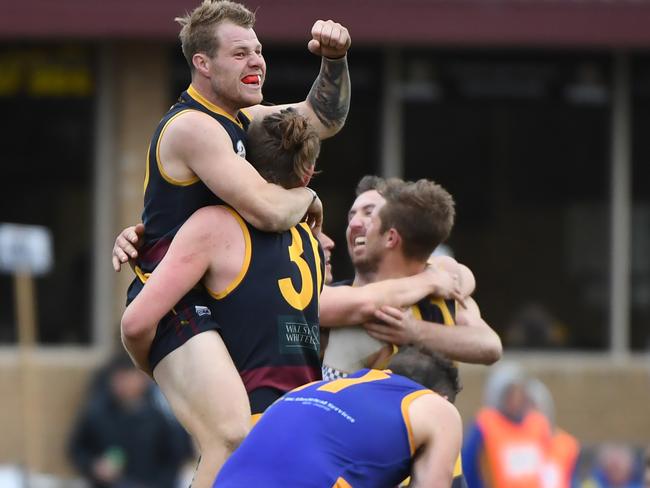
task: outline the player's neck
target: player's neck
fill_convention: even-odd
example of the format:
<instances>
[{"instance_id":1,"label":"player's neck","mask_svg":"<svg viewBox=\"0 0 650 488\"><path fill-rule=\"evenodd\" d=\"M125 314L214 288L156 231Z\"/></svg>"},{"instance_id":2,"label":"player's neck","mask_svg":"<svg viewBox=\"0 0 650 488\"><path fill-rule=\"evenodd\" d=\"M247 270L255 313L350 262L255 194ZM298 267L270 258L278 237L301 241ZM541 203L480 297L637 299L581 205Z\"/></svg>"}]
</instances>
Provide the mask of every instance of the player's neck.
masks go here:
<instances>
[{"instance_id":1,"label":"player's neck","mask_svg":"<svg viewBox=\"0 0 650 488\"><path fill-rule=\"evenodd\" d=\"M191 85L196 92L205 100L211 104L217 107L222 111L234 118L236 118L239 111L239 107L233 107L216 95L210 84L209 80L205 80L201 78L192 79Z\"/></svg>"},{"instance_id":2,"label":"player's neck","mask_svg":"<svg viewBox=\"0 0 650 488\"><path fill-rule=\"evenodd\" d=\"M419 260L415 260L406 258L400 253L395 252L388 255L382 261L376 274L376 281L412 276L421 272L425 269L426 264Z\"/></svg>"},{"instance_id":3,"label":"player's neck","mask_svg":"<svg viewBox=\"0 0 650 488\"><path fill-rule=\"evenodd\" d=\"M363 286L373 282L377 281L376 276L377 272L363 272L355 269L355 275L352 286L358 287L359 286Z\"/></svg>"}]
</instances>

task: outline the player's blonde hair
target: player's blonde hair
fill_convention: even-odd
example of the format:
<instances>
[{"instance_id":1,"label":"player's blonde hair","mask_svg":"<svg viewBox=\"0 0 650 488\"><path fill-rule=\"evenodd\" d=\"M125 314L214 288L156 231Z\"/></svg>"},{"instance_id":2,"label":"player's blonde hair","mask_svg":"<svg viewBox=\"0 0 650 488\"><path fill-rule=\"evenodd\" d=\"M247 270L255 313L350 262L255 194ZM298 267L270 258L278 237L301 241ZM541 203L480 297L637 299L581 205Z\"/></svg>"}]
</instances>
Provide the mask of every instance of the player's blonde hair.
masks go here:
<instances>
[{"instance_id":1,"label":"player's blonde hair","mask_svg":"<svg viewBox=\"0 0 650 488\"><path fill-rule=\"evenodd\" d=\"M292 108L288 108L266 116L261 123L251 125L248 134L247 158L267 181L278 184L286 188L291 188L303 185L314 173L314 166L320 150L320 139L316 131L305 117Z\"/></svg>"},{"instance_id":2,"label":"player's blonde hair","mask_svg":"<svg viewBox=\"0 0 650 488\"><path fill-rule=\"evenodd\" d=\"M201 4L185 16L174 18L182 27L179 35L183 53L191 70L194 70L192 59L195 53L204 53L211 57L216 53L218 46L218 41L216 37L214 27L223 22L230 22L238 26L251 29L255 23L255 14L241 4L227 0L204 0Z\"/></svg>"}]
</instances>

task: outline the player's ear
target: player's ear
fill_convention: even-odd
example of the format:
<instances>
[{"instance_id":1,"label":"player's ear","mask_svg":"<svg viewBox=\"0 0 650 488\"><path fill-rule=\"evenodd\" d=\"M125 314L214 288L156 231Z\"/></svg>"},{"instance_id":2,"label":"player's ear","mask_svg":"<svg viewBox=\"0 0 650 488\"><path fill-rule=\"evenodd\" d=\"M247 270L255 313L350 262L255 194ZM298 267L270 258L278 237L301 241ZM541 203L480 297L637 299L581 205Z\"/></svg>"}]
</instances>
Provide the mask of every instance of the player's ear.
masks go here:
<instances>
[{"instance_id":1,"label":"player's ear","mask_svg":"<svg viewBox=\"0 0 650 488\"><path fill-rule=\"evenodd\" d=\"M304 177L303 175L303 180L304 186L308 186L315 172L315 161L307 168L306 169Z\"/></svg>"},{"instance_id":2,"label":"player's ear","mask_svg":"<svg viewBox=\"0 0 650 488\"><path fill-rule=\"evenodd\" d=\"M195 70L202 75L207 77L209 75L210 65L210 60L205 53L195 53L192 57L192 62Z\"/></svg>"},{"instance_id":3,"label":"player's ear","mask_svg":"<svg viewBox=\"0 0 650 488\"><path fill-rule=\"evenodd\" d=\"M400 245L401 241L401 237L398 231L394 228L389 228L386 234L386 241L387 247L391 249L395 248Z\"/></svg>"}]
</instances>

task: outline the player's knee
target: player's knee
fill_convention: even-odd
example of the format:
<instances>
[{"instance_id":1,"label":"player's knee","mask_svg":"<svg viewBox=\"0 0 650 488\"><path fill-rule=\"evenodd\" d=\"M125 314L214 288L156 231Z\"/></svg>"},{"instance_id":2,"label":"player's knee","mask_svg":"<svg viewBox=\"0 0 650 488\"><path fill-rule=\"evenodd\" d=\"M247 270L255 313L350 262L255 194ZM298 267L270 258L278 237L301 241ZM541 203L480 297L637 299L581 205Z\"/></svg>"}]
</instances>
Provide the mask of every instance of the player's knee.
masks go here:
<instances>
[{"instance_id":1,"label":"player's knee","mask_svg":"<svg viewBox=\"0 0 650 488\"><path fill-rule=\"evenodd\" d=\"M245 433L241 432L234 432L224 437L223 443L227 452L230 454L234 452L239 446L243 441L246 435Z\"/></svg>"},{"instance_id":2,"label":"player's knee","mask_svg":"<svg viewBox=\"0 0 650 488\"><path fill-rule=\"evenodd\" d=\"M235 451L242 442L250 430L250 418L246 421L237 421L233 419L230 419L209 435L209 439L205 439L204 442L209 446L220 451L225 450L228 455Z\"/></svg>"},{"instance_id":3,"label":"player's knee","mask_svg":"<svg viewBox=\"0 0 650 488\"><path fill-rule=\"evenodd\" d=\"M223 439L227 450L233 452L243 441L250 431L251 425L250 418L248 418L237 421L231 421L224 431Z\"/></svg>"}]
</instances>

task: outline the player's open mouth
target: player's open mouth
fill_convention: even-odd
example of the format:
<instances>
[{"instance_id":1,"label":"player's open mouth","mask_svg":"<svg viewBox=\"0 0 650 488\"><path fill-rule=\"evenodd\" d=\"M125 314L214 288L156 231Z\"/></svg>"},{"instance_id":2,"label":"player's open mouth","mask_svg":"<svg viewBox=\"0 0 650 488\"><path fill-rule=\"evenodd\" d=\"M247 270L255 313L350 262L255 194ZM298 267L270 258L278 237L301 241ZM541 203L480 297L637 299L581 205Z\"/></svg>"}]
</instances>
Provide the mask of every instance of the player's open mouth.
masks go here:
<instances>
[{"instance_id":1,"label":"player's open mouth","mask_svg":"<svg viewBox=\"0 0 650 488\"><path fill-rule=\"evenodd\" d=\"M354 239L354 245L355 247L359 246L367 244L366 243L366 237L364 236L359 236Z\"/></svg>"},{"instance_id":2,"label":"player's open mouth","mask_svg":"<svg viewBox=\"0 0 650 488\"><path fill-rule=\"evenodd\" d=\"M261 85L261 81L262 81L261 75L257 74L253 75L248 75L242 78L241 81L243 84L257 86Z\"/></svg>"}]
</instances>

